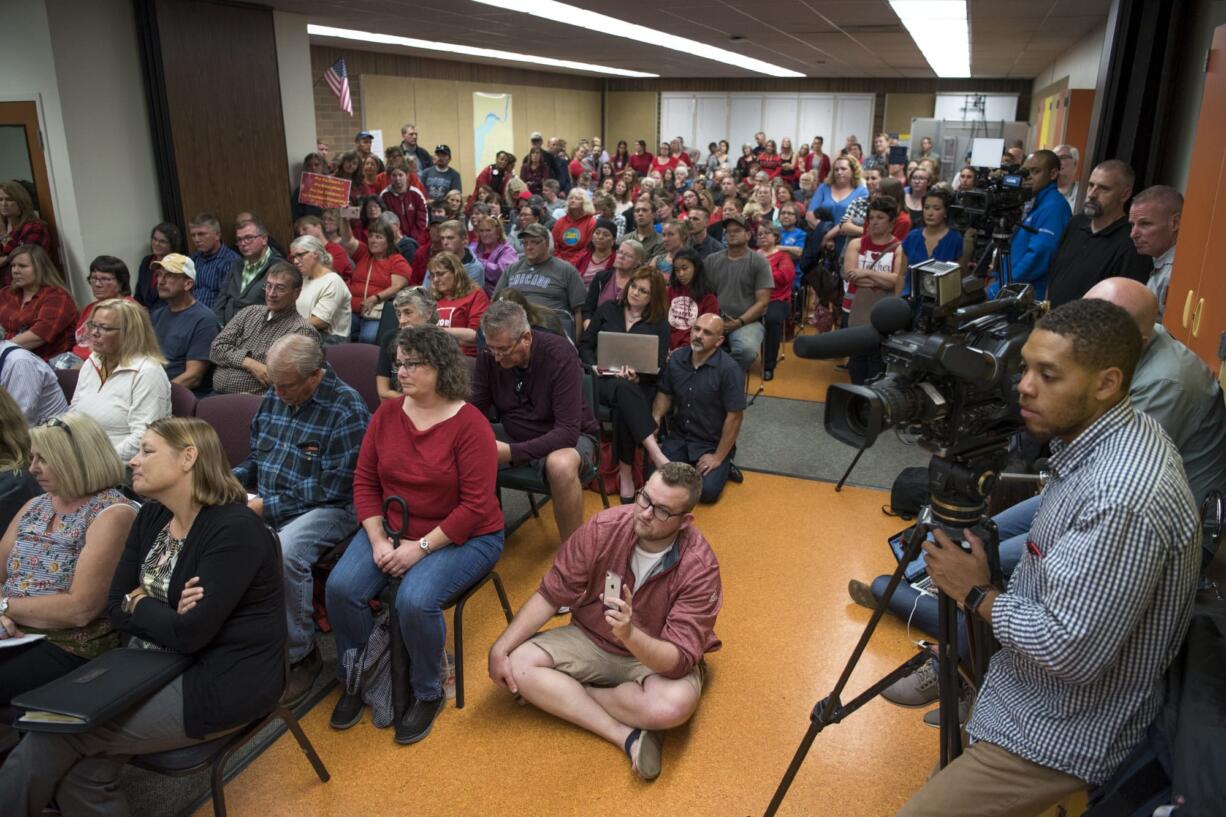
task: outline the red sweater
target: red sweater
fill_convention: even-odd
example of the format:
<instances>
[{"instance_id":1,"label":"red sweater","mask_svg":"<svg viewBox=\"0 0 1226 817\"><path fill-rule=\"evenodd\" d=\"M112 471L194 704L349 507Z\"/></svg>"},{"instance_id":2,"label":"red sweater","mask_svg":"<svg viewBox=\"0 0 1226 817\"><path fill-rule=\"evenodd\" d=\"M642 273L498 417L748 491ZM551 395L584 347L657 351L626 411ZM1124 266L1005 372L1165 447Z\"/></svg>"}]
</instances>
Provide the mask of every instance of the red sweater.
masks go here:
<instances>
[{"instance_id":1,"label":"red sweater","mask_svg":"<svg viewBox=\"0 0 1226 817\"><path fill-rule=\"evenodd\" d=\"M554 255L576 267L587 249L595 227L596 217L592 214L586 214L577 219L572 219L568 214L564 214L554 222L552 230L555 248Z\"/></svg>"},{"instance_id":2,"label":"red sweater","mask_svg":"<svg viewBox=\"0 0 1226 817\"><path fill-rule=\"evenodd\" d=\"M479 535L504 529L503 515L496 496L497 450L491 424L475 407L466 403L455 416L419 432L403 410L404 397L386 401L376 410L361 446L354 481L354 505L359 520L382 516L383 498L397 495L407 500L410 518L406 537L411 545L439 525L452 543L461 544Z\"/></svg>"}]
</instances>

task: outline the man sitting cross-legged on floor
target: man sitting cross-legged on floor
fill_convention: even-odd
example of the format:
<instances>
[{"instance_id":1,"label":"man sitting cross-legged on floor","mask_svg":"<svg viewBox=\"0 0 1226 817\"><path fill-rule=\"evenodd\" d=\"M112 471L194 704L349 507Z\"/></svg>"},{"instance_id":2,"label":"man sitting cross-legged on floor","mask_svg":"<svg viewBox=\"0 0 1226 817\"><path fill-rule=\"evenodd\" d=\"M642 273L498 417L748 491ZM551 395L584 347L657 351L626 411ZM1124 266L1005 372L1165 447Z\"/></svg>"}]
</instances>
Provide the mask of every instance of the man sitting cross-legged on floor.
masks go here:
<instances>
[{"instance_id":1,"label":"man sitting cross-legged on floor","mask_svg":"<svg viewBox=\"0 0 1226 817\"><path fill-rule=\"evenodd\" d=\"M662 731L685 723L697 708L705 672L704 655L721 647L713 628L723 601L718 564L710 545L691 523L702 482L692 465L670 462L653 474L632 504L598 512L564 544L538 589L489 651L490 678L539 708L598 734L626 752L637 775L650 781L660 774ZM537 633L563 604L572 608L570 625ZM603 599L607 572L622 577L622 598Z\"/></svg>"}]
</instances>

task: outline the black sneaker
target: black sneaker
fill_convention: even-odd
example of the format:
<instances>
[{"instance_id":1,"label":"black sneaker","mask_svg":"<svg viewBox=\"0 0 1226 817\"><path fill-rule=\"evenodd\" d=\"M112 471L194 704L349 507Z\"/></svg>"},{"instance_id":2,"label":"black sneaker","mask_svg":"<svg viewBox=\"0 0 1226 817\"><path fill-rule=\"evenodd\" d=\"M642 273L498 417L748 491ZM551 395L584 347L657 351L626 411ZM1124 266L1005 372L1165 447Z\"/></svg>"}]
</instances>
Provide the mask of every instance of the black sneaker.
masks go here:
<instances>
[{"instance_id":1,"label":"black sneaker","mask_svg":"<svg viewBox=\"0 0 1226 817\"><path fill-rule=\"evenodd\" d=\"M364 705L360 693L348 694L343 691L331 715L330 727L341 731L349 728L360 722Z\"/></svg>"},{"instance_id":2,"label":"black sneaker","mask_svg":"<svg viewBox=\"0 0 1226 817\"><path fill-rule=\"evenodd\" d=\"M427 737L432 728L433 722L444 706L446 698L442 697L434 700L427 700L415 699L410 707L401 720L395 727L395 742L404 745L416 743Z\"/></svg>"},{"instance_id":3,"label":"black sneaker","mask_svg":"<svg viewBox=\"0 0 1226 817\"><path fill-rule=\"evenodd\" d=\"M322 657L317 645L313 645L310 652L302 659L291 665L287 687L281 699L282 704L290 708L294 708L304 700L313 687L322 669Z\"/></svg>"},{"instance_id":4,"label":"black sneaker","mask_svg":"<svg viewBox=\"0 0 1226 817\"><path fill-rule=\"evenodd\" d=\"M741 470L734 463L730 463L729 469L728 480L737 484L742 484L744 481L744 476Z\"/></svg>"}]
</instances>

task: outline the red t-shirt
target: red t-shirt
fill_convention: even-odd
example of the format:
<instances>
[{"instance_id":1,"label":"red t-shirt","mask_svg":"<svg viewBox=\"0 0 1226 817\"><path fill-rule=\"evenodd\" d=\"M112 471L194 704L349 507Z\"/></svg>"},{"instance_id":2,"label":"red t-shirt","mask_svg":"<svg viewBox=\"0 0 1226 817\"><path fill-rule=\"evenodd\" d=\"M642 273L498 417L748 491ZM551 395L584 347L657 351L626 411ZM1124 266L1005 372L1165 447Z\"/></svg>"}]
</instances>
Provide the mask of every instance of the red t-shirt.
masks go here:
<instances>
[{"instance_id":1,"label":"red t-shirt","mask_svg":"<svg viewBox=\"0 0 1226 817\"><path fill-rule=\"evenodd\" d=\"M594 214L585 214L577 219L572 219L568 214L564 214L554 222L552 233L555 247L554 252L555 256L573 265L577 265L582 256L587 250L595 226L596 218Z\"/></svg>"},{"instance_id":2,"label":"red t-shirt","mask_svg":"<svg viewBox=\"0 0 1226 817\"><path fill-rule=\"evenodd\" d=\"M698 316L705 314L719 314L719 304L717 296L713 293L707 293L696 303L689 287L669 285L667 296L669 302L668 319L670 327L670 350L678 349L688 345L691 337L691 330Z\"/></svg>"},{"instance_id":3,"label":"red t-shirt","mask_svg":"<svg viewBox=\"0 0 1226 817\"><path fill-rule=\"evenodd\" d=\"M73 330L77 321L78 309L70 293L61 287L48 285L41 287L27 303L22 304L23 293L10 287L0 288L0 326L3 330L3 337L8 340L25 331L30 331L43 340L44 344L30 351L46 360L70 349L73 341Z\"/></svg>"},{"instance_id":4,"label":"red t-shirt","mask_svg":"<svg viewBox=\"0 0 1226 817\"><path fill-rule=\"evenodd\" d=\"M466 328L475 330L479 328L481 318L491 304L483 289L476 289L459 299L446 299L437 301L438 326L445 328ZM477 351L475 345L460 344L461 351L470 356L475 356Z\"/></svg>"},{"instance_id":5,"label":"red t-shirt","mask_svg":"<svg viewBox=\"0 0 1226 817\"><path fill-rule=\"evenodd\" d=\"M781 171L782 161L781 157L776 153L767 153L764 151L758 157L759 166L761 170L767 173L770 178L775 178L779 176Z\"/></svg>"},{"instance_id":6,"label":"red t-shirt","mask_svg":"<svg viewBox=\"0 0 1226 817\"><path fill-rule=\"evenodd\" d=\"M382 500L388 496L403 496L410 509L406 546L416 547L415 542L438 526L457 547L478 535L496 532L505 526L496 494L497 450L491 424L473 405L465 403L456 415L425 430L418 430L403 410L404 397L383 402L376 411L363 438L354 479L354 503L359 520L382 516Z\"/></svg>"},{"instance_id":7,"label":"red t-shirt","mask_svg":"<svg viewBox=\"0 0 1226 817\"><path fill-rule=\"evenodd\" d=\"M675 168L679 162L679 158L674 156L664 157L655 156L651 163L651 170L657 170L662 174L667 170Z\"/></svg>"},{"instance_id":8,"label":"red t-shirt","mask_svg":"<svg viewBox=\"0 0 1226 817\"><path fill-rule=\"evenodd\" d=\"M355 316L360 316L364 299L389 287L392 283L392 276L397 275L411 281L413 270L400 254L393 249L388 257L379 259L373 258L364 244L360 244L355 254L356 269L349 283L349 288L353 296L352 309Z\"/></svg>"},{"instance_id":9,"label":"red t-shirt","mask_svg":"<svg viewBox=\"0 0 1226 817\"><path fill-rule=\"evenodd\" d=\"M649 152L645 152L641 154L633 154L629 157L628 162L629 166L641 177L647 175L650 171L655 157Z\"/></svg>"}]
</instances>

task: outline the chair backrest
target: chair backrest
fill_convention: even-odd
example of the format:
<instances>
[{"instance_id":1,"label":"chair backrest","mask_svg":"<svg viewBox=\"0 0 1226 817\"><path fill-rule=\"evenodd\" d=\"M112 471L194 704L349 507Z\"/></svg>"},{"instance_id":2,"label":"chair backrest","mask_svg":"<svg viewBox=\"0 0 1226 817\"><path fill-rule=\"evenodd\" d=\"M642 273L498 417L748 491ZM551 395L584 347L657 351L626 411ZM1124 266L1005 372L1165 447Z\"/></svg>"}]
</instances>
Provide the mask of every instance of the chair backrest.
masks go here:
<instances>
[{"instance_id":1,"label":"chair backrest","mask_svg":"<svg viewBox=\"0 0 1226 817\"><path fill-rule=\"evenodd\" d=\"M180 384L171 382L171 397L172 415L178 417L189 417L194 416L197 402L197 398L191 390Z\"/></svg>"},{"instance_id":2,"label":"chair backrest","mask_svg":"<svg viewBox=\"0 0 1226 817\"><path fill-rule=\"evenodd\" d=\"M64 394L67 401L71 403L79 377L79 369L60 369L58 368L54 370L60 386Z\"/></svg>"},{"instance_id":3,"label":"chair backrest","mask_svg":"<svg viewBox=\"0 0 1226 817\"><path fill-rule=\"evenodd\" d=\"M261 404L262 395L240 394L218 394L210 395L198 401L195 406L195 416L209 423L217 432L232 468L245 461L249 453L252 420Z\"/></svg>"},{"instance_id":4,"label":"chair backrest","mask_svg":"<svg viewBox=\"0 0 1226 817\"><path fill-rule=\"evenodd\" d=\"M381 404L375 382L377 363L380 350L378 345L363 343L343 343L325 347L324 352L325 358L341 379L361 395L372 414Z\"/></svg>"}]
</instances>

